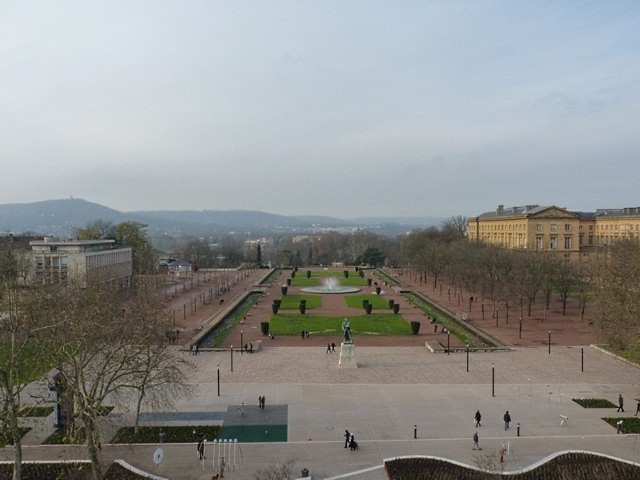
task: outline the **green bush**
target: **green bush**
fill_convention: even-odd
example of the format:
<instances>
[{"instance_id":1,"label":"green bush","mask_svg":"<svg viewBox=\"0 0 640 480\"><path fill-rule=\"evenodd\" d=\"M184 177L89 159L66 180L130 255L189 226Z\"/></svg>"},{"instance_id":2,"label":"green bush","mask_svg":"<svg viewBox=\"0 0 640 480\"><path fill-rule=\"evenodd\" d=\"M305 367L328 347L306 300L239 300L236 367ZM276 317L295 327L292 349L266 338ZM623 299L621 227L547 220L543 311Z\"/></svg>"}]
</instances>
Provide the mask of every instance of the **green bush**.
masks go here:
<instances>
[{"instance_id":1,"label":"green bush","mask_svg":"<svg viewBox=\"0 0 640 480\"><path fill-rule=\"evenodd\" d=\"M571 399L576 403L585 408L617 408L617 405L615 405L607 399L595 398L580 398L578 399Z\"/></svg>"},{"instance_id":2,"label":"green bush","mask_svg":"<svg viewBox=\"0 0 640 480\"><path fill-rule=\"evenodd\" d=\"M418 334L420 329L420 325L421 325L419 321L412 321L410 322L411 326L411 329L414 335L416 335Z\"/></svg>"},{"instance_id":3,"label":"green bush","mask_svg":"<svg viewBox=\"0 0 640 480\"><path fill-rule=\"evenodd\" d=\"M621 432L624 434L640 434L640 418L636 417L606 417L601 419L608 423L613 427L617 428L617 422L622 420Z\"/></svg>"},{"instance_id":4,"label":"green bush","mask_svg":"<svg viewBox=\"0 0 640 480\"><path fill-rule=\"evenodd\" d=\"M269 322L262 322L260 323L261 329L261 331L263 335L267 335L269 332Z\"/></svg>"},{"instance_id":5,"label":"green bush","mask_svg":"<svg viewBox=\"0 0 640 480\"><path fill-rule=\"evenodd\" d=\"M210 440L217 438L221 427L217 425L213 426L197 426L188 425L184 426L144 426L140 427L136 435L134 427L124 427L118 430L111 443L188 443L196 442L203 438Z\"/></svg>"}]
</instances>

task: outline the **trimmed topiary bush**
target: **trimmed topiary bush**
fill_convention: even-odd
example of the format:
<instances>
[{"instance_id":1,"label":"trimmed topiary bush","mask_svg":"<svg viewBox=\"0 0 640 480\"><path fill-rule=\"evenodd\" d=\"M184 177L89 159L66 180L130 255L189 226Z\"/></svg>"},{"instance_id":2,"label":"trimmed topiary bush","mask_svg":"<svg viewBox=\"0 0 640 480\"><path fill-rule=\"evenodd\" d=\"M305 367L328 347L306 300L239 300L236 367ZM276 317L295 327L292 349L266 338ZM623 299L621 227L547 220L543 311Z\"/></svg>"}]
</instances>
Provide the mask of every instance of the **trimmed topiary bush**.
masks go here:
<instances>
[{"instance_id":1,"label":"trimmed topiary bush","mask_svg":"<svg viewBox=\"0 0 640 480\"><path fill-rule=\"evenodd\" d=\"M412 321L410 322L411 326L411 329L414 335L416 335L418 334L420 329L420 325L421 325L419 321Z\"/></svg>"},{"instance_id":2,"label":"trimmed topiary bush","mask_svg":"<svg viewBox=\"0 0 640 480\"><path fill-rule=\"evenodd\" d=\"M267 335L269 332L269 322L262 322L260 323L261 329L261 331L263 335Z\"/></svg>"},{"instance_id":3,"label":"trimmed topiary bush","mask_svg":"<svg viewBox=\"0 0 640 480\"><path fill-rule=\"evenodd\" d=\"M400 305L396 303L393 306L393 312L394 314L398 314L399 313Z\"/></svg>"}]
</instances>

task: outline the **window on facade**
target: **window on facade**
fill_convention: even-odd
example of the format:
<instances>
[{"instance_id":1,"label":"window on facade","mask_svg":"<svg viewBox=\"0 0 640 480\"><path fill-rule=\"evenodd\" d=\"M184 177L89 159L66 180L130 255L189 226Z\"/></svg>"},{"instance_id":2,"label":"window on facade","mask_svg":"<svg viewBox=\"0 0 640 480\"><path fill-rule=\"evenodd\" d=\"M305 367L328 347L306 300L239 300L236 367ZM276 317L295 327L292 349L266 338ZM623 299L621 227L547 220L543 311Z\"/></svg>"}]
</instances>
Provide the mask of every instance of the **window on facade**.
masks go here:
<instances>
[{"instance_id":1,"label":"window on facade","mask_svg":"<svg viewBox=\"0 0 640 480\"><path fill-rule=\"evenodd\" d=\"M551 238L550 236L550 249L554 250L557 249L557 238L556 236L552 236Z\"/></svg>"},{"instance_id":2,"label":"window on facade","mask_svg":"<svg viewBox=\"0 0 640 480\"><path fill-rule=\"evenodd\" d=\"M565 231L571 231L571 224L565 224Z\"/></svg>"},{"instance_id":3,"label":"window on facade","mask_svg":"<svg viewBox=\"0 0 640 480\"><path fill-rule=\"evenodd\" d=\"M535 247L537 250L541 250L543 247L543 237L541 236L536 236L535 241Z\"/></svg>"},{"instance_id":4,"label":"window on facade","mask_svg":"<svg viewBox=\"0 0 640 480\"><path fill-rule=\"evenodd\" d=\"M557 225L555 224L551 224L550 226L550 230L555 232L556 230L557 232Z\"/></svg>"},{"instance_id":5,"label":"window on facade","mask_svg":"<svg viewBox=\"0 0 640 480\"><path fill-rule=\"evenodd\" d=\"M536 225L536 231L543 231L543 224L539 223L537 224Z\"/></svg>"},{"instance_id":6,"label":"window on facade","mask_svg":"<svg viewBox=\"0 0 640 480\"><path fill-rule=\"evenodd\" d=\"M571 245L571 236L565 236L564 241L564 247L566 250L570 250L572 248Z\"/></svg>"}]
</instances>

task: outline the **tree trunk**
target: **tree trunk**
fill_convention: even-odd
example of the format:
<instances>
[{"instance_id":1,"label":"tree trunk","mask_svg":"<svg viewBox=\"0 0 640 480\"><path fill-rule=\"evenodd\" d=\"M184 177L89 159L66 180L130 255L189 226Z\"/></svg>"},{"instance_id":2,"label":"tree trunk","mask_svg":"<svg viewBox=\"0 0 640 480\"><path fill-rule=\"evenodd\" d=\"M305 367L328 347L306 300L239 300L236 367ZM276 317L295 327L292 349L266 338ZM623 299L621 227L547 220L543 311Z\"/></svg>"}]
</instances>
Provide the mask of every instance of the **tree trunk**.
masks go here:
<instances>
[{"instance_id":1,"label":"tree trunk","mask_svg":"<svg viewBox=\"0 0 640 480\"><path fill-rule=\"evenodd\" d=\"M102 480L103 477L99 459L99 446L96 442L96 427L93 420L94 419L84 418L84 427L88 453L91 464L91 468L94 480Z\"/></svg>"},{"instance_id":2,"label":"tree trunk","mask_svg":"<svg viewBox=\"0 0 640 480\"><path fill-rule=\"evenodd\" d=\"M21 470L23 457L22 452L21 434L18 423L18 413L20 400L18 395L17 404L15 402L11 404L12 413L10 422L12 435L14 444L14 453L13 480L21 480Z\"/></svg>"},{"instance_id":3,"label":"tree trunk","mask_svg":"<svg viewBox=\"0 0 640 480\"><path fill-rule=\"evenodd\" d=\"M139 393L136 404L136 410L134 428L134 433L137 435L139 431L139 420L142 402L145 394L144 388L142 388L139 392Z\"/></svg>"}]
</instances>

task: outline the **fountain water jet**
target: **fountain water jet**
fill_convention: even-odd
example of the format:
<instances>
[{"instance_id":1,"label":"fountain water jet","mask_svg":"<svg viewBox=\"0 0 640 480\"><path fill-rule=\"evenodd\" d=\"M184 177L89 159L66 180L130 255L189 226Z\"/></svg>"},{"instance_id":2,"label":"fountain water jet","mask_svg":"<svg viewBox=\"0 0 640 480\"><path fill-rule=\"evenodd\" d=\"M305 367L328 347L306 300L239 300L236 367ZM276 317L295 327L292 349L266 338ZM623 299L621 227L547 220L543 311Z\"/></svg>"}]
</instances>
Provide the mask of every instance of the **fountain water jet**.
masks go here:
<instances>
[{"instance_id":1,"label":"fountain water jet","mask_svg":"<svg viewBox=\"0 0 640 480\"><path fill-rule=\"evenodd\" d=\"M322 280L322 285L318 286L308 287L302 288L302 291L310 293L338 294L352 293L358 292L362 289L356 287L342 286L339 283L338 279L334 277L329 277Z\"/></svg>"}]
</instances>

